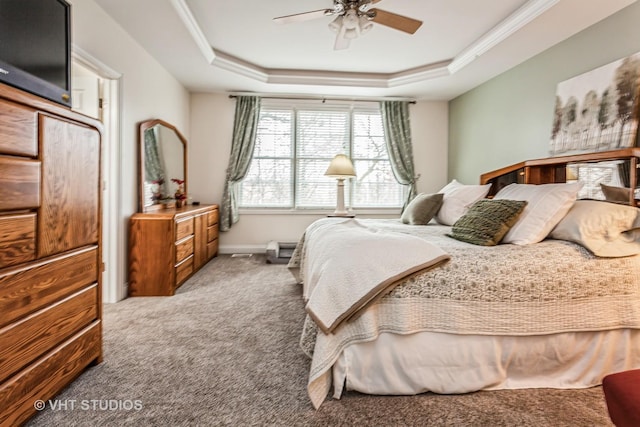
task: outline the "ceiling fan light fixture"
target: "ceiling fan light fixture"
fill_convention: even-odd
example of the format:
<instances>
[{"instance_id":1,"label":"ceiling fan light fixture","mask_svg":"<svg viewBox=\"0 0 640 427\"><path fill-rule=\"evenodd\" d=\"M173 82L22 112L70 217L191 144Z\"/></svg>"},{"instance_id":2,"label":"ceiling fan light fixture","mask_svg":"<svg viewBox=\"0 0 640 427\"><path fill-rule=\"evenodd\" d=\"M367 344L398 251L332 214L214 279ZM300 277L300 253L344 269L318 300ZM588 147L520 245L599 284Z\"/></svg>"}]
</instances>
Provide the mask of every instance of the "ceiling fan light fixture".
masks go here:
<instances>
[{"instance_id":1,"label":"ceiling fan light fixture","mask_svg":"<svg viewBox=\"0 0 640 427\"><path fill-rule=\"evenodd\" d=\"M353 28L349 29L348 27L344 32L344 38L349 39L354 39L358 37L358 30Z\"/></svg>"},{"instance_id":2,"label":"ceiling fan light fixture","mask_svg":"<svg viewBox=\"0 0 640 427\"><path fill-rule=\"evenodd\" d=\"M367 32L373 28L373 24L365 15L361 15L359 19L360 33L363 34Z\"/></svg>"},{"instance_id":3,"label":"ceiling fan light fixture","mask_svg":"<svg viewBox=\"0 0 640 427\"><path fill-rule=\"evenodd\" d=\"M336 17L333 21L328 24L328 27L333 31L337 33L339 32L343 24L343 15L342 17L341 15Z\"/></svg>"}]
</instances>

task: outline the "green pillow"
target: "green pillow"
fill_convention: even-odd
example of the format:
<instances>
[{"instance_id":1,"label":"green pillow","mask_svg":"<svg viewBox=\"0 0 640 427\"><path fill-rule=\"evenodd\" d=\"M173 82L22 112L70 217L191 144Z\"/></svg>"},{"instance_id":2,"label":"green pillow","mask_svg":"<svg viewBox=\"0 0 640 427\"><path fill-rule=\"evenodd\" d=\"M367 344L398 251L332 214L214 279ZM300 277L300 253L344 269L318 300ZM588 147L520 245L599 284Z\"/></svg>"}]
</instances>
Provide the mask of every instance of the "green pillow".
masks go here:
<instances>
[{"instance_id":1,"label":"green pillow","mask_svg":"<svg viewBox=\"0 0 640 427\"><path fill-rule=\"evenodd\" d=\"M414 197L404 210L401 217L402 222L406 224L417 225L426 225L436 214L442 205L444 194L441 193L429 194L420 193Z\"/></svg>"},{"instance_id":2,"label":"green pillow","mask_svg":"<svg viewBox=\"0 0 640 427\"><path fill-rule=\"evenodd\" d=\"M527 204L527 201L521 201L502 199L491 200L487 199L483 199L473 204L466 213L453 224L451 232L447 235L455 239L469 243L486 246L493 246L497 245L516 222Z\"/></svg>"},{"instance_id":3,"label":"green pillow","mask_svg":"<svg viewBox=\"0 0 640 427\"><path fill-rule=\"evenodd\" d=\"M630 198L630 188L621 187L613 186L606 185L601 183L600 186L606 200L610 202L621 203L629 204Z\"/></svg>"}]
</instances>

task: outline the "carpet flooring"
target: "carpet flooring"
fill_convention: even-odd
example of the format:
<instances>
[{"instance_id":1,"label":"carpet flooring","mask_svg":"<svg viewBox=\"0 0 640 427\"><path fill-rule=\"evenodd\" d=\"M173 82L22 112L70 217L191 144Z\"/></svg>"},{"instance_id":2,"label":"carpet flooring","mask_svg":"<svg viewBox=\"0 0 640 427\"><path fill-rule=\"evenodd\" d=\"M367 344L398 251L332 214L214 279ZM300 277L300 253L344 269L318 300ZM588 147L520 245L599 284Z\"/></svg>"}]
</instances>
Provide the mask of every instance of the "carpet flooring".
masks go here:
<instances>
[{"instance_id":1,"label":"carpet flooring","mask_svg":"<svg viewBox=\"0 0 640 427\"><path fill-rule=\"evenodd\" d=\"M89 369L28 422L30 426L410 426L610 426L601 387L579 390L524 390L481 392L462 395L372 396L349 392L339 400L328 399L316 412L305 394L310 362L299 348L298 342L304 314L300 290L284 265L266 264L263 256L249 258L217 257L186 282L174 297L145 297L131 298L104 307L104 362Z\"/></svg>"}]
</instances>

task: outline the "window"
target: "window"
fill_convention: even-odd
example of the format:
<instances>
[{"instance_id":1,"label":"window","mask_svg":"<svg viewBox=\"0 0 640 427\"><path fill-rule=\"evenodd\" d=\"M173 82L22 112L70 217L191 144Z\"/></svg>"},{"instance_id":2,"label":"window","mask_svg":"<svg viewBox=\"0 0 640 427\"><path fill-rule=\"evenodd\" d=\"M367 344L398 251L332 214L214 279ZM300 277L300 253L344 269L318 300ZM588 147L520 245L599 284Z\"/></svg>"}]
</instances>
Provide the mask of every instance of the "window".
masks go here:
<instances>
[{"instance_id":1,"label":"window","mask_svg":"<svg viewBox=\"0 0 640 427\"><path fill-rule=\"evenodd\" d=\"M347 154L352 160L357 177L345 182L345 204L354 208L400 208L404 200L404 187L397 183L393 175L385 143L381 113L376 103L365 106L341 105L306 106L300 105L283 107L265 102L261 110L252 164L239 189L239 206L247 208L331 209L336 207L336 180L323 176L330 162L337 153Z\"/></svg>"}]
</instances>

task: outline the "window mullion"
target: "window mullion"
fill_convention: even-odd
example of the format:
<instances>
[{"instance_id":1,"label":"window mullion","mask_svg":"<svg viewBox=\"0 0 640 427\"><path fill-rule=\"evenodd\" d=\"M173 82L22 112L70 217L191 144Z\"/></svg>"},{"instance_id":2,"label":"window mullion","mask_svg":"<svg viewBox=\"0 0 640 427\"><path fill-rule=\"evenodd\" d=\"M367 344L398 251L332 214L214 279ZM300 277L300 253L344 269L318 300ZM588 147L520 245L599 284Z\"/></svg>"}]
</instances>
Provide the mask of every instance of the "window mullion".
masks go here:
<instances>
[{"instance_id":1,"label":"window mullion","mask_svg":"<svg viewBox=\"0 0 640 427\"><path fill-rule=\"evenodd\" d=\"M293 209L298 209L298 204L297 200L298 196L297 192L298 170L298 109L293 107L292 112L293 112L292 129L293 148L292 165L291 171L292 175L291 183L292 187L292 196L293 194L292 205Z\"/></svg>"},{"instance_id":2,"label":"window mullion","mask_svg":"<svg viewBox=\"0 0 640 427\"><path fill-rule=\"evenodd\" d=\"M354 151L354 137L353 122L354 109L352 105L349 109L348 120L348 152L346 153L353 163L354 163L353 155ZM348 179L349 187L348 207L351 208L353 207L354 196L355 190L355 182L357 178Z\"/></svg>"}]
</instances>

